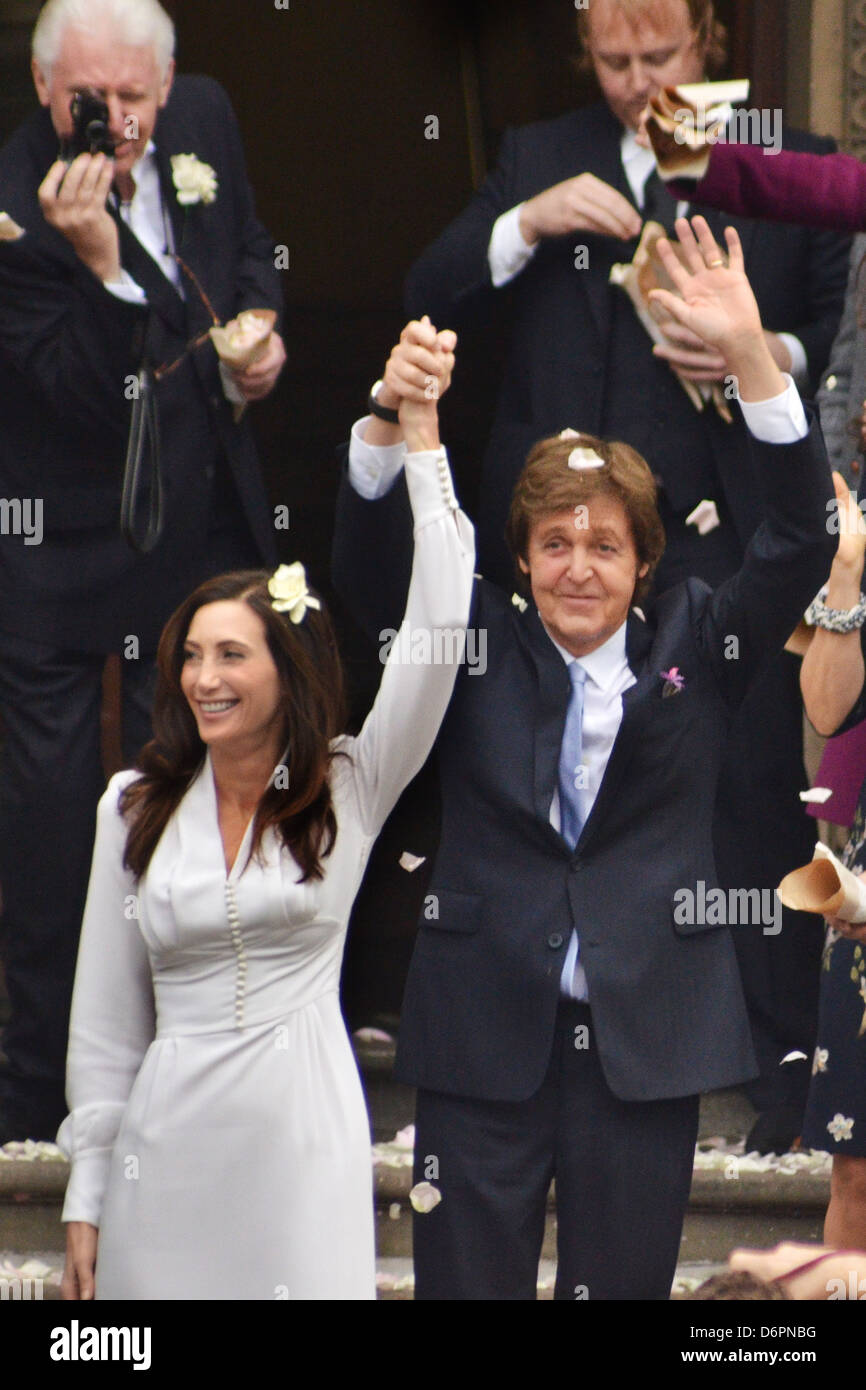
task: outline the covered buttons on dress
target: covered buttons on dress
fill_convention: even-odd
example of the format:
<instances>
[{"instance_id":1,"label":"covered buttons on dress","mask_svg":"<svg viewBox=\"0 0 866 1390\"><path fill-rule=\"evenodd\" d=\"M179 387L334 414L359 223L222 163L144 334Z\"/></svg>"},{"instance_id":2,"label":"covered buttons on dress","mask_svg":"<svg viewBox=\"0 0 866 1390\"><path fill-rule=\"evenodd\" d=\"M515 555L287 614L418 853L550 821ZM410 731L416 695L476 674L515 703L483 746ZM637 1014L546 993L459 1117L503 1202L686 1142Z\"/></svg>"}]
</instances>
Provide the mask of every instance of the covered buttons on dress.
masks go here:
<instances>
[{"instance_id":1,"label":"covered buttons on dress","mask_svg":"<svg viewBox=\"0 0 866 1390\"><path fill-rule=\"evenodd\" d=\"M247 976L247 962L235 892L234 884L227 880L225 884L225 900L231 940L236 956L236 974L234 1016L236 1029L244 1027L244 1010Z\"/></svg>"}]
</instances>

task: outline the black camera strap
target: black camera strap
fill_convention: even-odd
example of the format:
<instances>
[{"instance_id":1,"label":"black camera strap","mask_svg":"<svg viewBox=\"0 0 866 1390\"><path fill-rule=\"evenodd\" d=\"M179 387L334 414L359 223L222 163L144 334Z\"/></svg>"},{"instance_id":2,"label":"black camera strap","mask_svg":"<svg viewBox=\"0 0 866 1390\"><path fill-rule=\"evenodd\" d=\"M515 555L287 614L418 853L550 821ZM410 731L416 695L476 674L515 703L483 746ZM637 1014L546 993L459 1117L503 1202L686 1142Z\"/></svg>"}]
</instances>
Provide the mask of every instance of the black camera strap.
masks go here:
<instances>
[{"instance_id":1,"label":"black camera strap","mask_svg":"<svg viewBox=\"0 0 866 1390\"><path fill-rule=\"evenodd\" d=\"M142 554L149 553L157 543L164 527L164 490L161 463L158 415L154 381L148 368L143 364L138 373L123 477L120 518L121 532L131 548ZM143 494L149 492L146 502Z\"/></svg>"}]
</instances>

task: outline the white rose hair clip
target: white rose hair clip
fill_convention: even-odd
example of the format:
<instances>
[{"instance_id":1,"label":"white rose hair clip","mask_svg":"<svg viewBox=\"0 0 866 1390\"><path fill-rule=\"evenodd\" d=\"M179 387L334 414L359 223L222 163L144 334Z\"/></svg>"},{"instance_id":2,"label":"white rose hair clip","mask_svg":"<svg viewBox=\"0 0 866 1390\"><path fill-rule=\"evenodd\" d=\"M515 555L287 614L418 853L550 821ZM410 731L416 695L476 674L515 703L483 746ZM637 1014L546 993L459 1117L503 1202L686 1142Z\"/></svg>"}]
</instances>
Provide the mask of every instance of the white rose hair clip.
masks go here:
<instances>
[{"instance_id":1,"label":"white rose hair clip","mask_svg":"<svg viewBox=\"0 0 866 1390\"><path fill-rule=\"evenodd\" d=\"M278 612L288 612L291 623L298 624L303 621L308 607L320 611L321 605L320 600L309 592L304 566L298 561L290 565L281 564L268 581L268 590L271 597L271 606Z\"/></svg>"},{"instance_id":2,"label":"white rose hair clip","mask_svg":"<svg viewBox=\"0 0 866 1390\"><path fill-rule=\"evenodd\" d=\"M576 471L605 467L605 461L595 450L585 446L578 446L571 451L568 460L568 467ZM581 438L580 433L570 428L561 431L559 438L564 440L573 438L577 439Z\"/></svg>"}]
</instances>

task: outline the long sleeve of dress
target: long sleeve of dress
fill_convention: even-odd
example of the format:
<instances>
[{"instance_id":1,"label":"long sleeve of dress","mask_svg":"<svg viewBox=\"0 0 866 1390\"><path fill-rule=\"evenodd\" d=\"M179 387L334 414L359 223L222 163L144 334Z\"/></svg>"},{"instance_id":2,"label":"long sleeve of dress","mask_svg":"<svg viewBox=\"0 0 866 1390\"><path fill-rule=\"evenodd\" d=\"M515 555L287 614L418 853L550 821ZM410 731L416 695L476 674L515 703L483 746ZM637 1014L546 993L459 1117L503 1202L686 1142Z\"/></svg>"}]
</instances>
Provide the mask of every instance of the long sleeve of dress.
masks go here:
<instances>
[{"instance_id":1,"label":"long sleeve of dress","mask_svg":"<svg viewBox=\"0 0 866 1390\"><path fill-rule=\"evenodd\" d=\"M412 572L404 618L400 629L384 629L379 633L380 653L385 663L378 695L361 731L350 746L361 819L367 832L376 835L402 791L426 761L449 703L459 668L470 651L466 638L472 596L475 555L473 527L457 505L445 451L407 454L405 473L413 513L415 545ZM482 662L477 659L471 670L483 679ZM483 647L473 642L470 655L476 659Z\"/></svg>"},{"instance_id":2,"label":"long sleeve of dress","mask_svg":"<svg viewBox=\"0 0 866 1390\"><path fill-rule=\"evenodd\" d=\"M134 774L126 772L113 777L98 806L96 838L78 957L72 1003L67 1068L67 1099L71 1110L58 1132L57 1142L71 1160L72 1169L63 1210L63 1221L86 1221L98 1227L111 1154L128 1098L143 1057L154 1036L155 1020L150 963L138 923L136 878L122 865L127 826L118 809L119 794Z\"/></svg>"}]
</instances>

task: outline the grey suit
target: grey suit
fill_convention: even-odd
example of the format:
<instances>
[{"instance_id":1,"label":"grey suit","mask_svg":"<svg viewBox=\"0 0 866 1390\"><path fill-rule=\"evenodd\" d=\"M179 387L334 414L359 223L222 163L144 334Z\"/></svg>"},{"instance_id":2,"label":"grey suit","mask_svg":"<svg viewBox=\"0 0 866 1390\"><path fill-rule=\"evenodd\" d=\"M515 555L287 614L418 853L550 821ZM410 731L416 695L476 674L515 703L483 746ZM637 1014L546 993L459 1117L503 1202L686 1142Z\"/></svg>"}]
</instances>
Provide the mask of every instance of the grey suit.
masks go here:
<instances>
[{"instance_id":1,"label":"grey suit","mask_svg":"<svg viewBox=\"0 0 866 1390\"><path fill-rule=\"evenodd\" d=\"M863 451L851 422L860 416L866 396L866 325L863 321L863 305L864 287L860 282L859 272L866 250L866 234L858 234L852 245L849 278L844 309L838 332L831 349L829 362L816 398L830 462L832 467L842 473L850 487L862 492L863 464Z\"/></svg>"}]
</instances>

